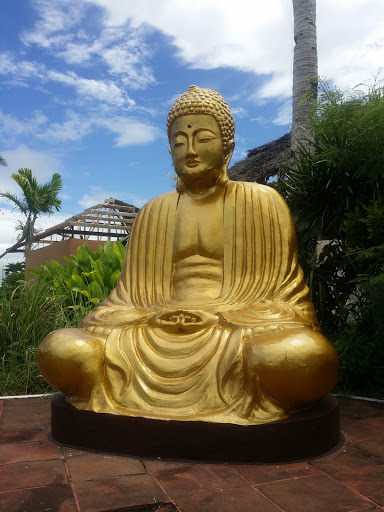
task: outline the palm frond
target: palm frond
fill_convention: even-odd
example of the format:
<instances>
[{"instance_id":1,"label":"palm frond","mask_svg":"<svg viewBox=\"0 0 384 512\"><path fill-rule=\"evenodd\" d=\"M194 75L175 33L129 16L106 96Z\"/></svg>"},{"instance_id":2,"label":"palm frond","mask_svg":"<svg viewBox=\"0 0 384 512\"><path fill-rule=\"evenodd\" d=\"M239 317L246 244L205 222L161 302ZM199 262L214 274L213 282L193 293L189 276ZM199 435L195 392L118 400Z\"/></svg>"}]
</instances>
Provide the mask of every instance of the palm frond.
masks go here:
<instances>
[{"instance_id":1,"label":"palm frond","mask_svg":"<svg viewBox=\"0 0 384 512\"><path fill-rule=\"evenodd\" d=\"M14 194L7 192L0 192L0 197L2 197L9 200L14 203L15 207L19 209L22 214L26 215L27 211L27 206L24 200L23 200L19 198Z\"/></svg>"}]
</instances>

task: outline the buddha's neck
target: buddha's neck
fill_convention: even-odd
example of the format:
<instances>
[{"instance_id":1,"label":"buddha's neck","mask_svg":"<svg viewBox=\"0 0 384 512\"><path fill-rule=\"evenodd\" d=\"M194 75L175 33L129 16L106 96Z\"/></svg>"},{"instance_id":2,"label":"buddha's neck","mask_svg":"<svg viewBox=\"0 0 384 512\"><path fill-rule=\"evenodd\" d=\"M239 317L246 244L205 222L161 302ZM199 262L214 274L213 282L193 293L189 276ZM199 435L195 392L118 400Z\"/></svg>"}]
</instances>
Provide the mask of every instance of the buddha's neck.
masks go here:
<instances>
[{"instance_id":1,"label":"buddha's neck","mask_svg":"<svg viewBox=\"0 0 384 512\"><path fill-rule=\"evenodd\" d=\"M205 175L197 176L183 176L182 180L186 189L186 193L194 197L205 197L214 194L218 191L222 190L226 186L221 184L220 183L220 179L227 173L223 170L219 176L213 173Z\"/></svg>"},{"instance_id":2,"label":"buddha's neck","mask_svg":"<svg viewBox=\"0 0 384 512\"><path fill-rule=\"evenodd\" d=\"M193 189L187 187L184 193L188 196L193 200L197 201L197 202L205 200L211 201L211 200L215 201L221 197L224 193L225 187L219 186L216 184L209 188L205 188L200 191Z\"/></svg>"}]
</instances>

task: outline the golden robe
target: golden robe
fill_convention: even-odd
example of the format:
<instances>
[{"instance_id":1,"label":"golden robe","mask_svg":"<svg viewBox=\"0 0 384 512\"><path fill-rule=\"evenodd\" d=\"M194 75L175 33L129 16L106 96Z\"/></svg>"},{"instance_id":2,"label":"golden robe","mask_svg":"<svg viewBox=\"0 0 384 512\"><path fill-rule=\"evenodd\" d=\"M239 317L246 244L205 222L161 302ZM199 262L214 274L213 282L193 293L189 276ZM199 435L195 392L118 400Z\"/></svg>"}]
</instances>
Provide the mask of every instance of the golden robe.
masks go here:
<instances>
[{"instance_id":1,"label":"golden robe","mask_svg":"<svg viewBox=\"0 0 384 512\"><path fill-rule=\"evenodd\" d=\"M178 303L172 297L173 244L179 193L172 192L159 196L145 205L136 218L121 275L116 288L106 301L85 318L81 325L85 331L105 339L103 381L95 389L94 400L103 412L155 418L218 421L246 424L278 419L282 412L265 393L262 383L244 353L244 343L254 336L301 327L319 330L313 306L310 302L302 271L298 263L295 232L289 209L279 194L269 187L249 183L229 182L225 189L223 214L224 232L223 283L219 299ZM152 316L166 311L197 310L212 312L217 320L200 329L174 332L150 325Z\"/></svg>"}]
</instances>

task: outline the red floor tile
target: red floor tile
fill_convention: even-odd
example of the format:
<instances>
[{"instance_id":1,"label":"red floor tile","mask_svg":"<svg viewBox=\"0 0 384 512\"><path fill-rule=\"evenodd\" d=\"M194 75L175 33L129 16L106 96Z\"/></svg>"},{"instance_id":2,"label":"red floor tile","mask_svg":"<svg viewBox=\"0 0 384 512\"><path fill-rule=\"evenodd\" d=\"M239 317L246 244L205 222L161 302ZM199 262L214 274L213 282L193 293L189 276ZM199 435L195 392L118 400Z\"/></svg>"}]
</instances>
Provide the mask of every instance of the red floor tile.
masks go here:
<instances>
[{"instance_id":1,"label":"red floor tile","mask_svg":"<svg viewBox=\"0 0 384 512\"><path fill-rule=\"evenodd\" d=\"M142 463L139 461L123 457L109 455L95 454L87 454L85 455L69 458L68 457L67 461L72 481L82 481L121 475L132 475L146 473Z\"/></svg>"},{"instance_id":2,"label":"red floor tile","mask_svg":"<svg viewBox=\"0 0 384 512\"><path fill-rule=\"evenodd\" d=\"M310 477L286 480L262 485L257 487L261 492L279 506L286 512L353 512L370 510L375 507L374 503L325 475L319 475Z\"/></svg>"},{"instance_id":3,"label":"red floor tile","mask_svg":"<svg viewBox=\"0 0 384 512\"><path fill-rule=\"evenodd\" d=\"M22 414L20 413L9 413L8 411L7 417L2 419L1 422L2 427L5 427L10 429L25 430L40 428L39 429L50 427L50 413L40 414L28 414L28 410Z\"/></svg>"},{"instance_id":4,"label":"red floor tile","mask_svg":"<svg viewBox=\"0 0 384 512\"><path fill-rule=\"evenodd\" d=\"M159 503L163 503L170 500L162 490L156 481L147 473L142 475L122 476L88 481L76 482L75 485L76 492L79 500L81 512L103 512L125 507L136 507Z\"/></svg>"},{"instance_id":5,"label":"red floor tile","mask_svg":"<svg viewBox=\"0 0 384 512\"><path fill-rule=\"evenodd\" d=\"M37 487L30 489L24 489L0 493L0 512L41 512L45 511L56 512L77 512L77 509L70 486L50 486L48 487Z\"/></svg>"},{"instance_id":6,"label":"red floor tile","mask_svg":"<svg viewBox=\"0 0 384 512\"><path fill-rule=\"evenodd\" d=\"M180 468L178 467L189 466L192 464L188 462L171 461L157 460L145 459L147 460L143 460L143 464L148 472L155 474L165 469Z\"/></svg>"},{"instance_id":7,"label":"red floor tile","mask_svg":"<svg viewBox=\"0 0 384 512\"><path fill-rule=\"evenodd\" d=\"M346 444L338 451L332 454L315 460L311 460L310 464L320 469L333 476L343 471L369 466L379 465L380 461L368 455L363 454L362 452L356 449L350 444Z\"/></svg>"},{"instance_id":8,"label":"red floor tile","mask_svg":"<svg viewBox=\"0 0 384 512\"><path fill-rule=\"evenodd\" d=\"M336 476L337 479L350 488L360 493L369 498L376 503L380 505L384 505L384 465L368 467L342 472Z\"/></svg>"},{"instance_id":9,"label":"red floor tile","mask_svg":"<svg viewBox=\"0 0 384 512\"><path fill-rule=\"evenodd\" d=\"M348 418L341 418L341 430L345 437L347 442L353 442L359 440L374 438L380 433L380 431L372 427L362 420L356 420Z\"/></svg>"},{"instance_id":10,"label":"red floor tile","mask_svg":"<svg viewBox=\"0 0 384 512\"><path fill-rule=\"evenodd\" d=\"M46 460L44 461L36 461L8 464L0 466L0 492L31 487L43 487L53 485L67 484L68 480L66 474L64 464L62 460Z\"/></svg>"},{"instance_id":11,"label":"red floor tile","mask_svg":"<svg viewBox=\"0 0 384 512\"><path fill-rule=\"evenodd\" d=\"M148 512L178 512L179 509L176 506L171 503L162 503L150 508L146 506L145 511ZM138 512L138 510L136 507L136 511Z\"/></svg>"},{"instance_id":12,"label":"red floor tile","mask_svg":"<svg viewBox=\"0 0 384 512\"><path fill-rule=\"evenodd\" d=\"M384 433L377 431L377 435L372 438L363 440L359 440L354 443L354 447L363 453L369 456L376 458L384 463Z\"/></svg>"},{"instance_id":13,"label":"red floor tile","mask_svg":"<svg viewBox=\"0 0 384 512\"><path fill-rule=\"evenodd\" d=\"M233 489L213 492L180 498L178 498L177 503L182 512L260 512L281 512L281 509L275 505L258 491L251 487L243 487Z\"/></svg>"},{"instance_id":14,"label":"red floor tile","mask_svg":"<svg viewBox=\"0 0 384 512\"><path fill-rule=\"evenodd\" d=\"M28 398L26 399L8 399L4 401L4 404L2 416L2 420L6 420L17 415L25 416L26 414L34 416L35 415L46 415L50 414L51 407L51 403L50 398Z\"/></svg>"},{"instance_id":15,"label":"red floor tile","mask_svg":"<svg viewBox=\"0 0 384 512\"><path fill-rule=\"evenodd\" d=\"M61 451L59 447L47 441L42 441L38 442L34 442L14 443L3 445L0 450L0 464L14 463L24 461L42 460L57 459L61 458Z\"/></svg>"},{"instance_id":16,"label":"red floor tile","mask_svg":"<svg viewBox=\"0 0 384 512\"><path fill-rule=\"evenodd\" d=\"M0 426L0 444L11 443L17 443L27 441L46 441L48 437L50 430L50 426L42 427L28 427L24 425L24 427L20 427L19 425L13 426L5 426L1 421Z\"/></svg>"},{"instance_id":17,"label":"red floor tile","mask_svg":"<svg viewBox=\"0 0 384 512\"><path fill-rule=\"evenodd\" d=\"M165 469L156 473L156 478L166 490L172 498L191 495L232 488L248 486L248 482L238 474L230 468L224 465L189 465L180 467Z\"/></svg>"},{"instance_id":18,"label":"red floor tile","mask_svg":"<svg viewBox=\"0 0 384 512\"><path fill-rule=\"evenodd\" d=\"M382 417L383 413L384 407L373 402L349 399L338 399L340 408L341 414L344 418L363 419L377 417Z\"/></svg>"},{"instance_id":19,"label":"red floor tile","mask_svg":"<svg viewBox=\"0 0 384 512\"><path fill-rule=\"evenodd\" d=\"M151 460L137 461L130 458L59 446L46 437L50 431L50 400L40 399L4 400L3 416L0 420L0 484L0 512L35 512L49 509L53 512L71 512L76 511L63 460L56 459L62 456L66 461L79 497L82 512L102 512L132 508L168 512L176 511L169 499L173 498L183 512L238 512L352 512L384 509L384 501L382 490L384 479L384 411L369 403L352 400L341 400L342 428L348 442L335 453L304 463L276 465L255 465L197 464L175 461ZM168 503L162 507L155 504Z\"/></svg>"},{"instance_id":20,"label":"red floor tile","mask_svg":"<svg viewBox=\"0 0 384 512\"><path fill-rule=\"evenodd\" d=\"M373 418L369 418L365 420L363 420L365 424L366 424L370 427L377 429L381 431L384 431L384 415L381 417Z\"/></svg>"},{"instance_id":21,"label":"red floor tile","mask_svg":"<svg viewBox=\"0 0 384 512\"><path fill-rule=\"evenodd\" d=\"M5 400L1 422L2 428L17 429L22 431L37 428L45 428L50 426L50 400L39 398L30 398L24 399Z\"/></svg>"},{"instance_id":22,"label":"red floor tile","mask_svg":"<svg viewBox=\"0 0 384 512\"><path fill-rule=\"evenodd\" d=\"M259 484L276 481L289 478L294 478L304 476L308 476L321 473L320 470L304 462L300 463L275 465L242 465L230 466L248 481L252 484Z\"/></svg>"},{"instance_id":23,"label":"red floor tile","mask_svg":"<svg viewBox=\"0 0 384 512\"><path fill-rule=\"evenodd\" d=\"M66 458L70 458L83 455L87 455L91 453L95 453L95 452L91 450L81 449L75 448L75 447L61 446L61 450L64 457Z\"/></svg>"}]
</instances>

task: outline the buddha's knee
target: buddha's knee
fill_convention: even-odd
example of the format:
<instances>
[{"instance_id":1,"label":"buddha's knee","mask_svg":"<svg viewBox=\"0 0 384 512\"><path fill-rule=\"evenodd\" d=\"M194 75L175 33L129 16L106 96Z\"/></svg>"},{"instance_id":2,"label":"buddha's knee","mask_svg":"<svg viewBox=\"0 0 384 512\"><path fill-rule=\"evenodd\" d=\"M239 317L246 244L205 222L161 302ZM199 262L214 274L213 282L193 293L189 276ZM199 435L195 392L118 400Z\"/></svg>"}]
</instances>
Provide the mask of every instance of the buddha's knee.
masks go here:
<instances>
[{"instance_id":1,"label":"buddha's knee","mask_svg":"<svg viewBox=\"0 0 384 512\"><path fill-rule=\"evenodd\" d=\"M279 331L268 335L249 338L246 343L247 361L252 377L259 379L263 389L281 405L285 408L304 407L320 398L332 390L336 382L339 364L339 359L335 350L328 340L321 334L308 328L298 328Z\"/></svg>"},{"instance_id":2,"label":"buddha's knee","mask_svg":"<svg viewBox=\"0 0 384 512\"><path fill-rule=\"evenodd\" d=\"M64 392L69 396L74 395L80 400L86 400L88 399L97 380L101 378L103 350L103 340L88 334L81 329L72 328L74 329L60 329L49 334L41 343L38 349L37 356L37 361L43 377L51 386Z\"/></svg>"}]
</instances>

